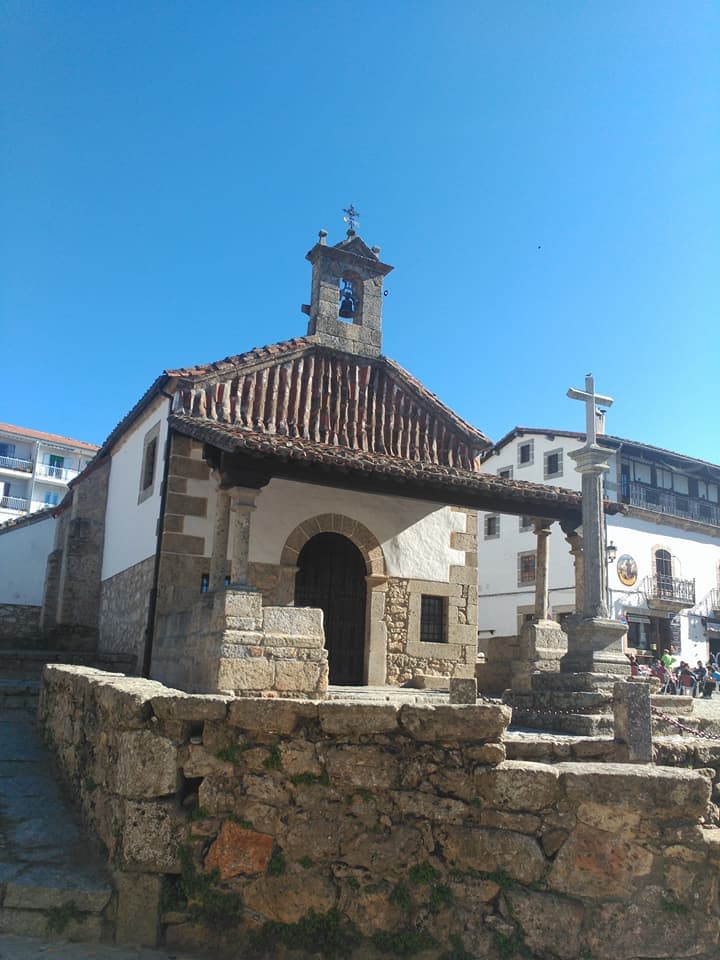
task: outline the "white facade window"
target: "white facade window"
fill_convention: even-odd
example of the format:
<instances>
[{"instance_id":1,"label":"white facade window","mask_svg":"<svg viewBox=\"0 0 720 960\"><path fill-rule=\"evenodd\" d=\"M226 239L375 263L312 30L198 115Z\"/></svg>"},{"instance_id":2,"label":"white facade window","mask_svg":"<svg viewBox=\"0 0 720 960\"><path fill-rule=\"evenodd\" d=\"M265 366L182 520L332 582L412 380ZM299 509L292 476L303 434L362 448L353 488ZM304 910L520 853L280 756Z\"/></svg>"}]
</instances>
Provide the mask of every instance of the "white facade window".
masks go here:
<instances>
[{"instance_id":1,"label":"white facade window","mask_svg":"<svg viewBox=\"0 0 720 960\"><path fill-rule=\"evenodd\" d=\"M155 487L159 442L160 424L158 421L144 437L143 446L138 504L142 503L152 495Z\"/></svg>"},{"instance_id":2,"label":"white facade window","mask_svg":"<svg viewBox=\"0 0 720 960\"><path fill-rule=\"evenodd\" d=\"M500 516L496 514L485 515L485 525L484 536L486 540L491 539L495 539L500 537Z\"/></svg>"},{"instance_id":3,"label":"white facade window","mask_svg":"<svg viewBox=\"0 0 720 960\"><path fill-rule=\"evenodd\" d=\"M528 516L519 516L519 531L524 532L531 531L533 528L532 518Z\"/></svg>"},{"instance_id":4,"label":"white facade window","mask_svg":"<svg viewBox=\"0 0 720 960\"><path fill-rule=\"evenodd\" d=\"M561 448L555 450L544 452L544 479L559 477L563 476L563 452Z\"/></svg>"},{"instance_id":5,"label":"white facade window","mask_svg":"<svg viewBox=\"0 0 720 960\"><path fill-rule=\"evenodd\" d=\"M520 552L517 557L518 569L518 586L530 585L535 583L536 575L536 555L535 551Z\"/></svg>"},{"instance_id":6,"label":"white facade window","mask_svg":"<svg viewBox=\"0 0 720 960\"><path fill-rule=\"evenodd\" d=\"M518 467L524 467L532 465L534 462L534 440L531 439L518 445Z\"/></svg>"},{"instance_id":7,"label":"white facade window","mask_svg":"<svg viewBox=\"0 0 720 960\"><path fill-rule=\"evenodd\" d=\"M513 479L513 466L501 468L497 472L497 476L502 479L511 480Z\"/></svg>"}]
</instances>

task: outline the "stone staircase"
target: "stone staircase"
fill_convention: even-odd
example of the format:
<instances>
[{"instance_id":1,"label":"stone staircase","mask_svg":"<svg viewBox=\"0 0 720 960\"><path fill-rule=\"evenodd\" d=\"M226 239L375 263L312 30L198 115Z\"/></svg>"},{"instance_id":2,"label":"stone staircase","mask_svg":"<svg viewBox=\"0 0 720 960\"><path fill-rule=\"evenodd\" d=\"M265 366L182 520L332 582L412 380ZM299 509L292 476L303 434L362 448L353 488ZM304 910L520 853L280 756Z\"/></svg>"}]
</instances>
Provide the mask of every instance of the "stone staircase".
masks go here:
<instances>
[{"instance_id":1,"label":"stone staircase","mask_svg":"<svg viewBox=\"0 0 720 960\"><path fill-rule=\"evenodd\" d=\"M40 739L35 723L42 665L48 662L70 662L98 666L120 673L128 664L127 658L100 659L89 652L23 650L0 650L0 934L39 938L91 942L112 939L114 904L112 881L99 850L83 828L69 800L64 797L56 779L49 754Z\"/></svg>"}]
</instances>

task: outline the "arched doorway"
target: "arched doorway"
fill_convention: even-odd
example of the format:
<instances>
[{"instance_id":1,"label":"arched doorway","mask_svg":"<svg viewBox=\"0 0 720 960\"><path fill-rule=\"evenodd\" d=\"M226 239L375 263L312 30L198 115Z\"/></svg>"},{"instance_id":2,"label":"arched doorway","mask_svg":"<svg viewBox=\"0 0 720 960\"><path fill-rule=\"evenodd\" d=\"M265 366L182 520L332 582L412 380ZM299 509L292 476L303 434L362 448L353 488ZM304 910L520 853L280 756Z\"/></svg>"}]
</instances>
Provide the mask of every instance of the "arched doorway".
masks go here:
<instances>
[{"instance_id":1,"label":"arched doorway","mask_svg":"<svg viewBox=\"0 0 720 960\"><path fill-rule=\"evenodd\" d=\"M364 684L366 584L365 580L366 572L365 563L361 553L349 539L337 533L320 533L309 539L300 552L297 563L298 569L295 584L295 605L321 608L324 614L324 626L329 665L329 680L331 684L354 685Z\"/></svg>"}]
</instances>

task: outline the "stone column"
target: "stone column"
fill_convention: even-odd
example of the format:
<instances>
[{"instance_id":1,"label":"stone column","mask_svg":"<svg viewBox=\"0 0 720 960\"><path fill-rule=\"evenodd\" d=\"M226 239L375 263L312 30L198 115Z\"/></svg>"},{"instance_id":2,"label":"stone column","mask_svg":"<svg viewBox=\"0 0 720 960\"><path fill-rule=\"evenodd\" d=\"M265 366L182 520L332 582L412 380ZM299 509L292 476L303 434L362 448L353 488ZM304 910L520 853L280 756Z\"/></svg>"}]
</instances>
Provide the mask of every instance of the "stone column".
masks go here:
<instances>
[{"instance_id":1,"label":"stone column","mask_svg":"<svg viewBox=\"0 0 720 960\"><path fill-rule=\"evenodd\" d=\"M582 605L580 615L567 621L568 651L562 661L561 668L562 672L585 673L629 674L629 665L623 651L623 639L626 632L626 625L609 619L607 604L607 572L602 487L602 476L609 469L608 462L611 452L593 443L568 454L576 463L576 468L582 477L583 578Z\"/></svg>"},{"instance_id":2,"label":"stone column","mask_svg":"<svg viewBox=\"0 0 720 960\"><path fill-rule=\"evenodd\" d=\"M227 566L227 560L229 529L230 497L228 491L223 489L218 489L217 495L213 547L209 584L208 590L212 592L223 589Z\"/></svg>"},{"instance_id":3,"label":"stone column","mask_svg":"<svg viewBox=\"0 0 720 960\"><path fill-rule=\"evenodd\" d=\"M571 546L569 551L573 558L575 587L575 612L578 613L582 610L584 585L583 564L583 545L582 536L575 527L561 522L561 527L565 535L565 540Z\"/></svg>"},{"instance_id":4,"label":"stone column","mask_svg":"<svg viewBox=\"0 0 720 960\"><path fill-rule=\"evenodd\" d=\"M536 621L544 621L549 619L549 542L551 521L534 518L533 523L534 532L537 538L536 551L535 596L534 616Z\"/></svg>"},{"instance_id":5,"label":"stone column","mask_svg":"<svg viewBox=\"0 0 720 960\"><path fill-rule=\"evenodd\" d=\"M236 589L249 589L248 576L250 525L250 516L255 507L255 502L259 493L256 488L233 487L230 493L230 510L229 523L230 545L230 587Z\"/></svg>"}]
</instances>

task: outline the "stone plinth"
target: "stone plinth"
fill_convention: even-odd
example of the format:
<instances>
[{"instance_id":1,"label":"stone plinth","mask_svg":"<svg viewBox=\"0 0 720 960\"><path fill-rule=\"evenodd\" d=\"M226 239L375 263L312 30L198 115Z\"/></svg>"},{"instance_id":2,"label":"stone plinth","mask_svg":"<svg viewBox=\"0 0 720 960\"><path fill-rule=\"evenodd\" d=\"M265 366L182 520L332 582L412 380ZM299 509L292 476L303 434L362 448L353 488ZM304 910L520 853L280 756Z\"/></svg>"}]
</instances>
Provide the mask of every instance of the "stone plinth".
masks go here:
<instances>
[{"instance_id":1,"label":"stone plinth","mask_svg":"<svg viewBox=\"0 0 720 960\"><path fill-rule=\"evenodd\" d=\"M323 615L320 609L285 607L262 607L262 593L231 588L201 597L190 612L159 618L158 642L153 658L152 677L190 692L221 693L244 696L271 694L276 696L322 698L327 691L328 679L327 651L324 647Z\"/></svg>"},{"instance_id":2,"label":"stone plinth","mask_svg":"<svg viewBox=\"0 0 720 960\"><path fill-rule=\"evenodd\" d=\"M560 670L561 659L567 652L567 635L556 621L543 619L524 624L520 635L518 657L512 664L511 673L511 683L513 691L530 691L532 687L532 675L539 671L547 671L556 672Z\"/></svg>"},{"instance_id":3,"label":"stone plinth","mask_svg":"<svg viewBox=\"0 0 720 960\"><path fill-rule=\"evenodd\" d=\"M626 625L617 621L599 617L587 618L570 617L566 622L565 628L568 636L568 652L562 657L560 668L563 673L607 673L623 676L630 676L630 665L623 651L623 640L627 631Z\"/></svg>"}]
</instances>

